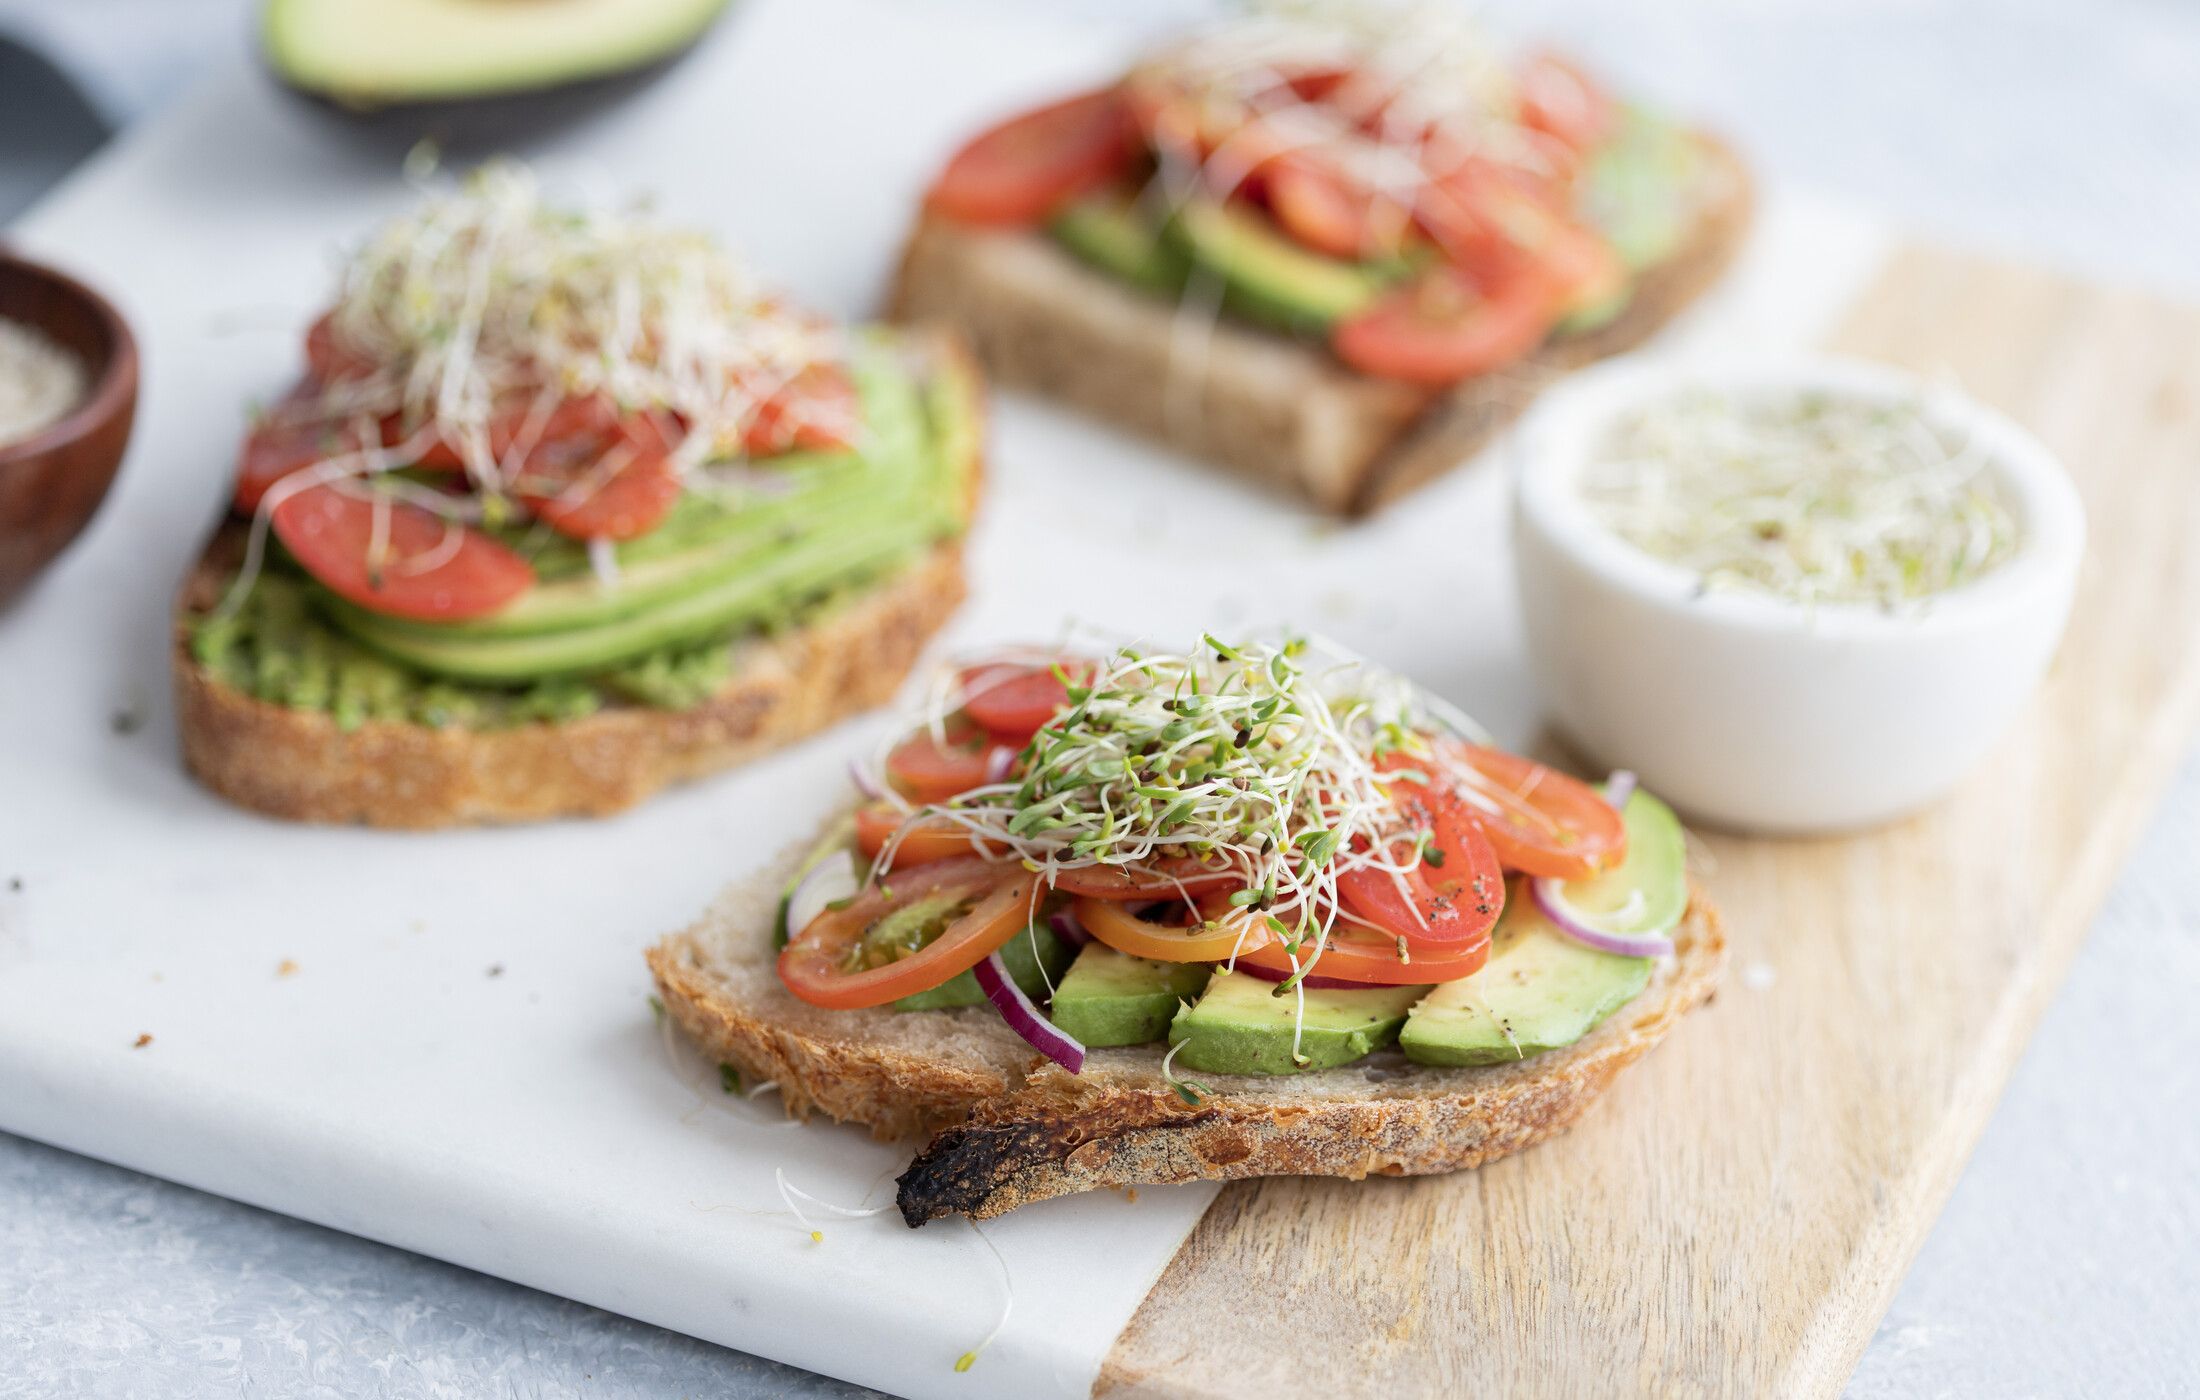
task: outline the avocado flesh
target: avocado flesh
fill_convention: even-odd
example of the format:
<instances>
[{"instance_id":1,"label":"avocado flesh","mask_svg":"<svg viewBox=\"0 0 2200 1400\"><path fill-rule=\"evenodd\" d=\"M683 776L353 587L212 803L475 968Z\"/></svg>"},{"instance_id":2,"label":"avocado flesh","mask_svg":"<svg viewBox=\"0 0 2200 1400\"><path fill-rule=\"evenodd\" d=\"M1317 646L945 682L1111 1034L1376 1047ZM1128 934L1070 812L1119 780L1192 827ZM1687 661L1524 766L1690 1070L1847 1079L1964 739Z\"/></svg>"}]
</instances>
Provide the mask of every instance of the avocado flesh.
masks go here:
<instances>
[{"instance_id":1,"label":"avocado flesh","mask_svg":"<svg viewBox=\"0 0 2200 1400\"><path fill-rule=\"evenodd\" d=\"M1174 298L1180 295L1191 269L1191 259L1178 242L1164 237L1159 223L1148 218L1128 192L1111 192L1079 199L1058 214L1048 228L1053 237L1081 259L1120 282L1153 294Z\"/></svg>"},{"instance_id":2,"label":"avocado flesh","mask_svg":"<svg viewBox=\"0 0 2200 1400\"><path fill-rule=\"evenodd\" d=\"M1577 196L1577 211L1586 222L1604 235L1631 275L1630 285L1571 313L1555 328L1559 335L1585 334L1616 320L1633 301L1633 279L1676 253L1687 232L1698 147L1684 129L1641 108L1624 107L1617 132L1592 155Z\"/></svg>"},{"instance_id":3,"label":"avocado flesh","mask_svg":"<svg viewBox=\"0 0 2200 1400\"><path fill-rule=\"evenodd\" d=\"M373 648L332 622L334 598L278 555L273 556L235 613L202 615L187 622L193 656L225 684L269 703L328 713L346 731L370 720L487 730L580 718L617 702L686 710L718 692L737 669L737 642L766 626L800 626L826 615L919 553L929 541L959 532L964 491L959 464L970 459L980 426L976 385L951 362L928 379L904 437L873 423L873 408L896 400L890 339L860 344L856 368L866 410L865 482L908 478L907 521L930 520L930 536L856 558L843 573L811 566L806 577L825 581L804 595L722 613L734 621L652 649L614 646L606 652L626 659L572 671L530 672L501 680L509 668L490 666L498 679L460 679L404 663L393 655L418 633L434 641L436 625L374 620L369 627L391 624L395 647ZM730 511L690 492L661 529L617 550L635 569L726 529ZM759 510L807 500L822 512L788 511L779 519L813 537L834 534L838 497L796 490L754 503ZM583 554L573 543L557 539L538 554L538 576L549 582L585 576L587 591L595 588ZM843 471L852 454L790 454L771 463L798 481L811 467ZM902 444L881 461L880 443L890 439Z\"/></svg>"},{"instance_id":4,"label":"avocado flesh","mask_svg":"<svg viewBox=\"0 0 2200 1400\"><path fill-rule=\"evenodd\" d=\"M264 54L277 76L291 86L354 109L487 97L548 89L623 74L671 58L696 42L727 7L728 0L560 0L556 3L522 3L506 0L266 0L261 32Z\"/></svg>"},{"instance_id":5,"label":"avocado flesh","mask_svg":"<svg viewBox=\"0 0 2200 1400\"><path fill-rule=\"evenodd\" d=\"M1437 987L1412 1012L1398 1040L1408 1059L1430 1065L1481 1065L1515 1061L1574 1043L1643 990L1652 973L1653 959L1624 957L1587 947L1566 936L1541 915L1525 887L1515 885L1496 929L1489 962L1473 976ZM1620 866L1600 877L1566 884L1568 900L1586 913L1608 914L1633 907L1629 927L1652 928L1675 924L1686 907L1685 840L1679 822L1662 802L1638 790L1627 803L1628 854Z\"/></svg>"},{"instance_id":6,"label":"avocado flesh","mask_svg":"<svg viewBox=\"0 0 2200 1400\"><path fill-rule=\"evenodd\" d=\"M1305 989L1302 1020L1296 994L1241 970L1216 973L1197 1003L1175 1016L1168 1035L1172 1044L1180 1046L1175 1063L1193 1069L1240 1075L1278 1075L1321 1070L1349 1064L1394 1043L1412 1008L1431 990L1424 986L1353 989ZM1292 1058L1295 1032L1299 1059Z\"/></svg>"},{"instance_id":7,"label":"avocado flesh","mask_svg":"<svg viewBox=\"0 0 2200 1400\"><path fill-rule=\"evenodd\" d=\"M1043 915L997 950L1013 982L1034 1001L1044 1001L1049 986L1060 980L1073 952L1053 932ZM938 1010L984 1004L987 1000L973 970L967 970L937 986L901 998L892 1003L894 1009L902 1011Z\"/></svg>"},{"instance_id":8,"label":"avocado flesh","mask_svg":"<svg viewBox=\"0 0 2200 1400\"><path fill-rule=\"evenodd\" d=\"M1056 1026L1089 1048L1144 1044L1164 1039L1183 1002L1199 997L1213 972L1210 964L1161 962L1127 955L1095 941L1083 947L1056 989L1050 1015Z\"/></svg>"},{"instance_id":9,"label":"avocado flesh","mask_svg":"<svg viewBox=\"0 0 2200 1400\"><path fill-rule=\"evenodd\" d=\"M1351 262L1325 256L1300 246L1258 209L1246 204L1194 198L1178 208L1164 231L1199 269L1218 277L1224 286L1223 308L1248 320L1283 331L1315 335L1325 334L1335 323L1361 310L1411 270L1405 259Z\"/></svg>"}]
</instances>

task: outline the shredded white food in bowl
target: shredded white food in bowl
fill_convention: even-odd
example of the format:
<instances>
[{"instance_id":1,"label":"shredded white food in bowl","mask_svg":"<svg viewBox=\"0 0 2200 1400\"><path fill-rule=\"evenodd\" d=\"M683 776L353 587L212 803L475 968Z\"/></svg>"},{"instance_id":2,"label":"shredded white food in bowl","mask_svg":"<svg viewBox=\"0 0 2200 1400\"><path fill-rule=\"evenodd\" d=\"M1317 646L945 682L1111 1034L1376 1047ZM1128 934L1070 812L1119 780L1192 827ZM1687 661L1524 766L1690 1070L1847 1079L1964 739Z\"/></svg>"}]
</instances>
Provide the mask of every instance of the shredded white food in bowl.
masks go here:
<instances>
[{"instance_id":1,"label":"shredded white food in bowl","mask_svg":"<svg viewBox=\"0 0 2200 1400\"><path fill-rule=\"evenodd\" d=\"M83 402L89 388L87 369L78 356L33 326L0 315L0 445L24 440L52 426Z\"/></svg>"},{"instance_id":2,"label":"shredded white food in bowl","mask_svg":"<svg viewBox=\"0 0 2200 1400\"><path fill-rule=\"evenodd\" d=\"M1988 454L1979 443L1936 422L1917 404L1821 391L1740 394L1697 388L1633 412L1607 430L1577 482L1580 495L1600 522L1642 551L1697 574L1703 588L1756 592L1803 604L1862 604L1894 609L1976 581L2012 558L2021 533Z\"/></svg>"}]
</instances>

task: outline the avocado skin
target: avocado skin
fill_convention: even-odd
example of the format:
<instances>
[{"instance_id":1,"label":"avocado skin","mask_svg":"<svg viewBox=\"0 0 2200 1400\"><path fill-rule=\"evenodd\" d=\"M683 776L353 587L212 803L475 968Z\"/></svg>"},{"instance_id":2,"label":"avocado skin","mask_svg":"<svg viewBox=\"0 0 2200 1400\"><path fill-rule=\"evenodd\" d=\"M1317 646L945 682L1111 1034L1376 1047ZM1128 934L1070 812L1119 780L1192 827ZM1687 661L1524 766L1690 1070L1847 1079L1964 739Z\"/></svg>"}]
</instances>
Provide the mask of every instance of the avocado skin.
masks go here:
<instances>
[{"instance_id":1,"label":"avocado skin","mask_svg":"<svg viewBox=\"0 0 2200 1400\"><path fill-rule=\"evenodd\" d=\"M1653 959L1624 957L1587 947L1564 935L1541 915L1524 885L1515 881L1496 930L1489 962L1473 976L1438 987L1411 1013L1399 1042L1409 1059L1430 1065L1480 1065L1515 1061L1572 1044L1644 990L1652 973ZM1644 923L1677 922L1686 905L1685 842L1679 822L1662 802L1638 789L1625 808L1629 839L1627 858L1614 870L1594 880L1568 883L1569 897L1579 908L1601 910L1620 907L1631 890L1642 893Z\"/></svg>"},{"instance_id":2,"label":"avocado skin","mask_svg":"<svg viewBox=\"0 0 2200 1400\"><path fill-rule=\"evenodd\" d=\"M1431 990L1426 985L1359 989L1305 989L1302 1027L1296 996L1244 971L1218 972L1198 1002L1175 1017L1169 1032L1170 1043L1181 1046L1176 1063L1194 1069L1241 1075L1279 1075L1314 1071L1347 1065L1395 1042L1411 1008ZM1302 1062L1293 1061L1294 1032Z\"/></svg>"},{"instance_id":3,"label":"avocado skin","mask_svg":"<svg viewBox=\"0 0 2200 1400\"><path fill-rule=\"evenodd\" d=\"M1129 956L1095 941L1082 948L1056 989L1050 1016L1058 1027L1089 1048L1145 1044L1163 1039L1184 1001L1200 996L1213 970L1205 963L1169 963Z\"/></svg>"}]
</instances>

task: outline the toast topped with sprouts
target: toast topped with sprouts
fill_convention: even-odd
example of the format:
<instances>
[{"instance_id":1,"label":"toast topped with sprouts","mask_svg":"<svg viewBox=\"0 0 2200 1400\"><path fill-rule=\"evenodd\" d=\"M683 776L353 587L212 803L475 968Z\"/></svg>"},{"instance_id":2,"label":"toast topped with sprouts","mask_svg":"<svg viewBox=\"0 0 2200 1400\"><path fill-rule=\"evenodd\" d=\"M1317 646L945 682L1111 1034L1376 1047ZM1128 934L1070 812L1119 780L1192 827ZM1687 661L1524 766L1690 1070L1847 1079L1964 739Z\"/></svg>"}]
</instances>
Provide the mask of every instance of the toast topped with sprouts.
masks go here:
<instances>
[{"instance_id":1,"label":"toast topped with sprouts","mask_svg":"<svg viewBox=\"0 0 2200 1400\"><path fill-rule=\"evenodd\" d=\"M1752 184L1739 158L1716 138L1612 98L1578 68L1548 54L1511 58L1441 8L1362 5L1268 7L1183 36L1144 57L1117 84L1014 117L977 136L942 168L901 258L890 314L960 327L990 373L1347 515L1367 513L1467 459L1559 372L1640 344L1714 281L1739 249L1749 223Z\"/></svg>"},{"instance_id":2,"label":"toast topped with sprouts","mask_svg":"<svg viewBox=\"0 0 2200 1400\"><path fill-rule=\"evenodd\" d=\"M790 1113L864 1123L882 1136L928 1138L901 1181L900 1208L912 1226L949 1212L982 1216L1091 1187L1282 1174L1420 1174L1469 1168L1557 1133L1716 987L1725 954L1716 910L1687 879L1683 832L1670 811L1622 772L1596 787L1493 745L1463 715L1400 678L1307 640L1235 644L1208 638L1188 654L1005 652L943 674L926 707L856 779L864 799L810 845L727 893L701 923L648 954L664 1004L683 1030L739 1074L775 1083Z\"/></svg>"},{"instance_id":3,"label":"toast topped with sprouts","mask_svg":"<svg viewBox=\"0 0 2200 1400\"><path fill-rule=\"evenodd\" d=\"M187 578L176 608L174 667L185 762L199 780L231 800L285 818L422 827L609 813L666 785L743 760L888 698L963 593L960 538L975 504L983 414L975 369L943 333L850 330L790 308L705 238L636 214L551 204L525 167L497 163L377 234L347 264L334 305L305 335L306 374L247 434L233 486L233 513Z\"/></svg>"}]
</instances>

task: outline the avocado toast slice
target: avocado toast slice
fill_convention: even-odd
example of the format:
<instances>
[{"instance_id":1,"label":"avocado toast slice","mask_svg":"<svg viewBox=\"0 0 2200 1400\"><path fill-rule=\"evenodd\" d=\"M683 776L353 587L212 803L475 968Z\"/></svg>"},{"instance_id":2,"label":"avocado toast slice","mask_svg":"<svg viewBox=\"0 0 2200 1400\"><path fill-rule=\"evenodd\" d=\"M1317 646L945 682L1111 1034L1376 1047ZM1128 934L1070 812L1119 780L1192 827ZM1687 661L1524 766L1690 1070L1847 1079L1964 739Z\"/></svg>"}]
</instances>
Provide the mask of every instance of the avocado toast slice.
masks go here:
<instances>
[{"instance_id":1,"label":"avocado toast slice","mask_svg":"<svg viewBox=\"0 0 2200 1400\"><path fill-rule=\"evenodd\" d=\"M631 618L535 634L557 644L555 663L529 680L522 649L530 644L524 620L490 649L511 669L488 681L457 679L407 663L408 647L431 645L398 622L354 617L303 579L269 570L247 596L244 635L217 616L246 551L243 523L224 524L184 580L175 605L173 671L185 766L205 785L237 803L285 819L421 828L611 814L663 788L758 756L887 700L964 595L960 532L975 506L983 466L983 396L975 369L951 334L910 333L888 346L924 399L925 482L913 489L936 500L937 521L911 512L909 529L856 540L850 551L803 554L765 590L742 594L743 559L713 585L732 602L677 645L660 645ZM687 609L702 592L672 593L668 606ZM789 559L756 545L759 560Z\"/></svg>"},{"instance_id":2,"label":"avocado toast slice","mask_svg":"<svg viewBox=\"0 0 2200 1400\"><path fill-rule=\"evenodd\" d=\"M884 1137L932 1135L901 1182L900 1210L912 1226L949 1212L983 1215L1090 1187L1272 1174L1420 1174L1469 1167L1556 1133L1717 984L1724 948L1716 913L1687 877L1685 831L1671 810L1621 772L1600 789L1476 737L1472 720L1409 682L1316 639L1228 642L1206 635L1191 652L1124 644L1107 657L1016 648L965 660L881 750L883 781L855 764L855 784L870 798L803 851L729 892L702 922L648 955L665 1007L722 1064L778 1089L789 1112L862 1122Z\"/></svg>"}]
</instances>

